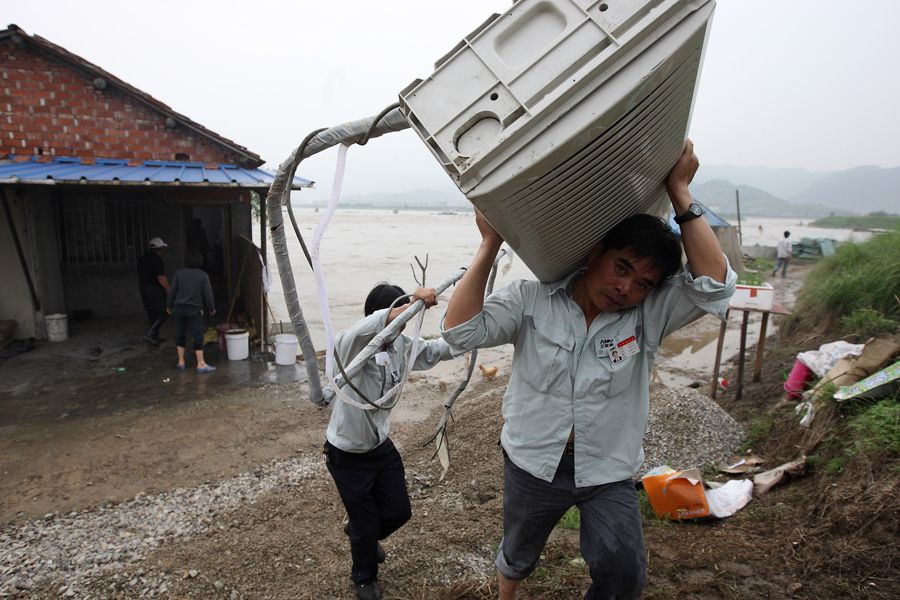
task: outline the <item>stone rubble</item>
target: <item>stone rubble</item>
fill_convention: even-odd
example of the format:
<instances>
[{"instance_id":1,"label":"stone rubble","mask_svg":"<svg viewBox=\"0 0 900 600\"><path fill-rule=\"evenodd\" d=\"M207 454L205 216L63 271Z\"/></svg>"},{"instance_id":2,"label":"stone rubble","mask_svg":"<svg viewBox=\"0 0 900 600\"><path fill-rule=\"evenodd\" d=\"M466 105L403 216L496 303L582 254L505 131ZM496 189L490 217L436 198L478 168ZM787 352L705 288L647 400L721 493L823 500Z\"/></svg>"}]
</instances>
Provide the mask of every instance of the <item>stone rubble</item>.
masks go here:
<instances>
[{"instance_id":1,"label":"stone rubble","mask_svg":"<svg viewBox=\"0 0 900 600\"><path fill-rule=\"evenodd\" d=\"M115 505L105 505L64 515L49 514L19 526L8 526L0 530L0 598L17 598L32 597L32 590L45 589L53 583L58 597L96 597L82 595L84 586L92 579L126 569L142 560L149 552L169 541L187 539L221 523L227 515L255 501L273 489L299 486L305 480L325 472L320 457L314 456L273 461L250 472L217 483L206 483L191 489L179 489L152 495L139 494L132 500ZM123 597L136 598L165 597L169 585L166 574L156 573L148 574L140 569L129 575L130 581L118 583L129 592ZM198 573L192 569L185 574L194 578Z\"/></svg>"}]
</instances>

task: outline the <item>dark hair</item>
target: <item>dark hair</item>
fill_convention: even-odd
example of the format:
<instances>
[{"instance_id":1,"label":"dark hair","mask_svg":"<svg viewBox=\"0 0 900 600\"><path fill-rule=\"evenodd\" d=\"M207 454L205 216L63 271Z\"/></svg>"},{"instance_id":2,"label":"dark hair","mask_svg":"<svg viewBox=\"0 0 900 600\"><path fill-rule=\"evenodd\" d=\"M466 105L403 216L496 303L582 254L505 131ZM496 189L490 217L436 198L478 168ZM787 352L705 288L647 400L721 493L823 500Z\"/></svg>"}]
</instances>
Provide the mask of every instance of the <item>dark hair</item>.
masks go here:
<instances>
[{"instance_id":1,"label":"dark hair","mask_svg":"<svg viewBox=\"0 0 900 600\"><path fill-rule=\"evenodd\" d=\"M623 220L613 227L603 238L603 251L613 249L628 250L637 258L649 260L651 267L661 269L662 281L680 271L682 249L677 235L664 220L649 214L637 214Z\"/></svg>"},{"instance_id":2,"label":"dark hair","mask_svg":"<svg viewBox=\"0 0 900 600\"><path fill-rule=\"evenodd\" d=\"M790 236L790 232L788 231L784 231L784 238L788 238Z\"/></svg>"},{"instance_id":3,"label":"dark hair","mask_svg":"<svg viewBox=\"0 0 900 600\"><path fill-rule=\"evenodd\" d=\"M185 263L186 267L193 268L200 268L203 264L203 257L199 252L193 251L187 254L185 258Z\"/></svg>"},{"instance_id":4,"label":"dark hair","mask_svg":"<svg viewBox=\"0 0 900 600\"><path fill-rule=\"evenodd\" d=\"M365 301L364 312L366 317L378 310L390 307L394 301L398 298L406 295L403 289L398 286L385 283L379 283L369 293Z\"/></svg>"}]
</instances>

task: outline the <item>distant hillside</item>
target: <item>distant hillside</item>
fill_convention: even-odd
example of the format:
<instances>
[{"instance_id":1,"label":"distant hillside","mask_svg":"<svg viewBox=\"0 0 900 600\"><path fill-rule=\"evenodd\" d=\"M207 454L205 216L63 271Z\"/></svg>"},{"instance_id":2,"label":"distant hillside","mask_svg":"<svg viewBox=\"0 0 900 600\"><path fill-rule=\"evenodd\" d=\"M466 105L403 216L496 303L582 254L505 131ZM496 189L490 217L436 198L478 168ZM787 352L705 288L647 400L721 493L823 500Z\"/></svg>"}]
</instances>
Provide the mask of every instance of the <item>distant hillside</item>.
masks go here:
<instances>
[{"instance_id":1,"label":"distant hillside","mask_svg":"<svg viewBox=\"0 0 900 600\"><path fill-rule=\"evenodd\" d=\"M865 166L829 174L806 190L788 198L791 203L806 203L813 202L835 208L846 209L862 214L879 211L891 213L900 213L900 167L889 169L873 166Z\"/></svg>"},{"instance_id":2,"label":"distant hillside","mask_svg":"<svg viewBox=\"0 0 900 600\"><path fill-rule=\"evenodd\" d=\"M747 168L725 165L702 165L695 178L695 184L705 184L720 180L726 180L738 186L750 186L794 205L800 204L825 206L839 214L843 211L859 214L881 211L893 213L900 212L900 167L888 169L874 166L864 166L836 172L814 172L798 169Z\"/></svg>"},{"instance_id":3,"label":"distant hillside","mask_svg":"<svg viewBox=\"0 0 900 600\"><path fill-rule=\"evenodd\" d=\"M763 190L779 198L790 198L807 190L827 176L832 174L828 172L813 172L802 169L780 169L761 167L736 167L728 165L701 165L693 181L700 184L716 180L725 180L740 185L746 185Z\"/></svg>"},{"instance_id":4,"label":"distant hillside","mask_svg":"<svg viewBox=\"0 0 900 600\"><path fill-rule=\"evenodd\" d=\"M742 216L816 218L836 214L848 215L853 213L845 210L837 210L817 204L793 204L760 189L745 185L736 185L726 180L716 180L698 184L692 184L690 189L693 196L703 204L724 217L736 216L735 190L739 190Z\"/></svg>"}]
</instances>

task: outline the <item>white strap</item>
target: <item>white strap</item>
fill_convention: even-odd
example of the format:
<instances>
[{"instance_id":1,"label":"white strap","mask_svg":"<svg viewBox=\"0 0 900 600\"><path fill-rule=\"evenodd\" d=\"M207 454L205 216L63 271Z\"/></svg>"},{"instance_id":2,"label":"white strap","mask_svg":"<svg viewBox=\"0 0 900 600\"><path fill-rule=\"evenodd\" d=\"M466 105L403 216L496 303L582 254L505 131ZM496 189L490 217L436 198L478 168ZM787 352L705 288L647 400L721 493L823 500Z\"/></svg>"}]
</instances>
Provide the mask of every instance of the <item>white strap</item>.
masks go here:
<instances>
[{"instance_id":1,"label":"white strap","mask_svg":"<svg viewBox=\"0 0 900 600\"><path fill-rule=\"evenodd\" d=\"M319 303L326 335L326 360L324 380L338 398L347 403L365 410L373 410L378 407L358 402L342 391L334 379L334 332L331 319L326 284L320 261L320 244L325 231L338 205L346 163L347 145L341 144L338 149L338 156L330 199L325 212L319 221L314 232L310 250L310 256L317 286ZM406 359L405 369L399 382L373 403L379 406L385 406L394 396L398 397L408 377L418 352L418 344L425 311L422 310L415 321L410 351Z\"/></svg>"},{"instance_id":2,"label":"white strap","mask_svg":"<svg viewBox=\"0 0 900 600\"><path fill-rule=\"evenodd\" d=\"M327 343L326 350L326 379L332 379L334 367L333 363L334 333L329 310L327 289L324 276L320 262L320 246L321 240L335 210L339 200L346 163L347 145L341 144L338 149L338 156L330 199L326 211L320 219L314 232L310 250L310 256L317 286L319 303L322 314Z\"/></svg>"}]
</instances>

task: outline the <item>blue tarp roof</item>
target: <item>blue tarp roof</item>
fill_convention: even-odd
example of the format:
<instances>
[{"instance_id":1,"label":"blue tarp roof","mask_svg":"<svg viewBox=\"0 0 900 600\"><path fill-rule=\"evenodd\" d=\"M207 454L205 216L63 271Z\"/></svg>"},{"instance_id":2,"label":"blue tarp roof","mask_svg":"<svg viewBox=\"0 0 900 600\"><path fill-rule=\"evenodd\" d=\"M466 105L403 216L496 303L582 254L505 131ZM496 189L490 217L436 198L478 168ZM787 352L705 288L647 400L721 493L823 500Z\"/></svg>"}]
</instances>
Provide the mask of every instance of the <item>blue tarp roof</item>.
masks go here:
<instances>
[{"instance_id":1,"label":"blue tarp roof","mask_svg":"<svg viewBox=\"0 0 900 600\"><path fill-rule=\"evenodd\" d=\"M94 164L83 164L79 158L67 158L57 157L51 162L38 162L34 160L22 162L0 161L0 183L44 184L61 183L88 183L100 185L117 185L121 184L208 187L268 188L274 178L273 174L259 168L249 169L226 164L210 167L203 163L167 161L146 161L140 166L129 166L126 159L97 159ZM312 186L312 181L294 176L292 190Z\"/></svg>"},{"instance_id":2,"label":"blue tarp roof","mask_svg":"<svg viewBox=\"0 0 900 600\"><path fill-rule=\"evenodd\" d=\"M695 202L703 207L704 212L704 216L711 227L715 228L718 227L730 227L730 224L712 211L706 206L701 203L694 201ZM672 229L679 235L681 234L679 225L674 222L674 211L670 211L668 218L668 223L671 229Z\"/></svg>"}]
</instances>

